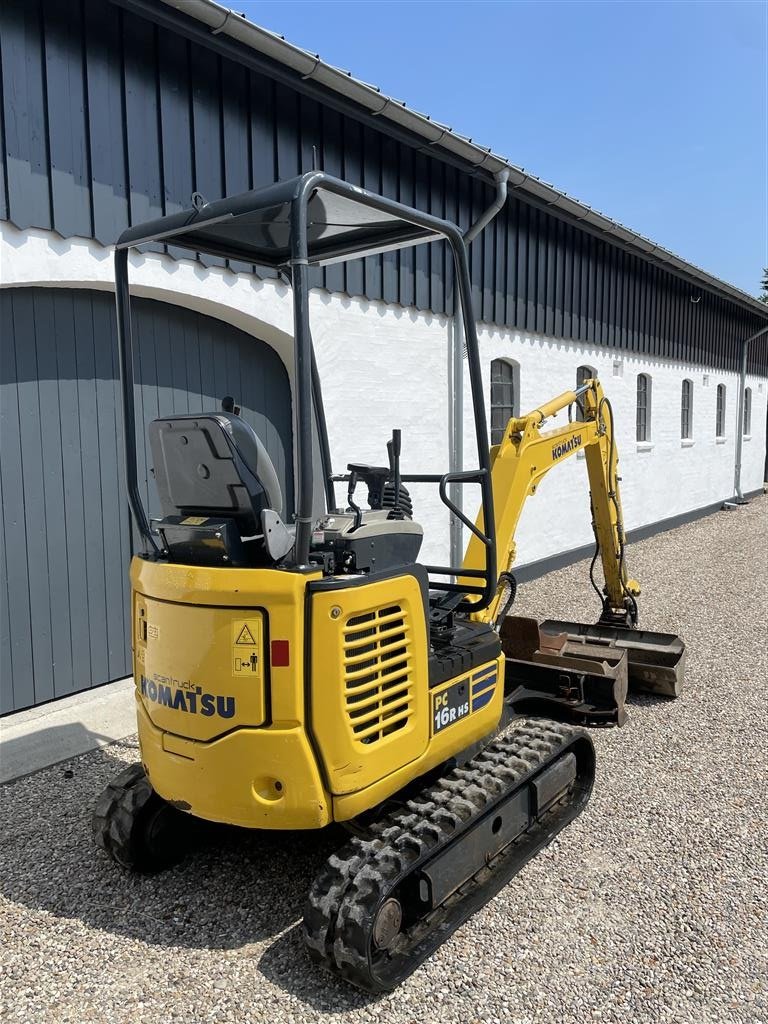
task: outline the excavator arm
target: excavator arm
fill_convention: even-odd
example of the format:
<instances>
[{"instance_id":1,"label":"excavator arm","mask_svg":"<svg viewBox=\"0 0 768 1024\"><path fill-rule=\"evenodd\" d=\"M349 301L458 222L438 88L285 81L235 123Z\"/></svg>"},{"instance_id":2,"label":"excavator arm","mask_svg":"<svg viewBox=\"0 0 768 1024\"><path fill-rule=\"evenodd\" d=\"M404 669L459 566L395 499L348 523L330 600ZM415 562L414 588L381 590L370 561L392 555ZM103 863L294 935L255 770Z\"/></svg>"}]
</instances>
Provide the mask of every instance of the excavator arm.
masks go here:
<instances>
[{"instance_id":1,"label":"excavator arm","mask_svg":"<svg viewBox=\"0 0 768 1024\"><path fill-rule=\"evenodd\" d=\"M628 576L624 555L625 536L617 470L618 459L612 409L598 379L590 379L575 391L567 391L523 416L510 418L500 444L492 449L492 486L496 524L497 552L496 577L501 581L496 596L489 606L473 616L476 620L497 624L505 587L505 574L511 569L516 557L515 531L526 499L535 494L542 478L551 470L579 451L584 451L589 481L592 522L605 580L601 625L634 627L637 622L636 596L640 593L639 583ZM480 569L484 566L485 552L481 541L472 534L464 560L464 569ZM542 431L544 422L566 408L578 408L580 418L555 429ZM482 511L476 524L483 533Z\"/></svg>"}]
</instances>

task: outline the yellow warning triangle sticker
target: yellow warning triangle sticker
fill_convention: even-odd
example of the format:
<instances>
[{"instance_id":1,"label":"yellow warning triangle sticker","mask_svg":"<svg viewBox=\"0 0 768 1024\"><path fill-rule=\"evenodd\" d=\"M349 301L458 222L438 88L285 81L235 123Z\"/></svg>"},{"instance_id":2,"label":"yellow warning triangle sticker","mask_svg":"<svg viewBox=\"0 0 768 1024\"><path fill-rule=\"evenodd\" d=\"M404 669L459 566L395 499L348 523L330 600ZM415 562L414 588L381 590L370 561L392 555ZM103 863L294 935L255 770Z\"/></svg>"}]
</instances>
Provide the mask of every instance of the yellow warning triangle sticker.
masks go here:
<instances>
[{"instance_id":1,"label":"yellow warning triangle sticker","mask_svg":"<svg viewBox=\"0 0 768 1024\"><path fill-rule=\"evenodd\" d=\"M255 646L256 642L246 623L239 634L235 643L239 645L248 645Z\"/></svg>"}]
</instances>

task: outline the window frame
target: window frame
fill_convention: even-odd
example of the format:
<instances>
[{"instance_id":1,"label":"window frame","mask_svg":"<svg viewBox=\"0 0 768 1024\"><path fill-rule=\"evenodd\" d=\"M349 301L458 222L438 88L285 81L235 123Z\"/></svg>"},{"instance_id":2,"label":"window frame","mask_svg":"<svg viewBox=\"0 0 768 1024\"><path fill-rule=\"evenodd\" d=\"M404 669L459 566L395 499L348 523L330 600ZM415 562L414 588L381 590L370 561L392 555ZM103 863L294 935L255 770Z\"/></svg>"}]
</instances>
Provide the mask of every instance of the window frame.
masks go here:
<instances>
[{"instance_id":1,"label":"window frame","mask_svg":"<svg viewBox=\"0 0 768 1024\"><path fill-rule=\"evenodd\" d=\"M489 433L491 446L500 444L503 439L506 425L510 418L519 415L519 364L514 360L503 357L497 357L490 362L490 412ZM496 379L495 372L502 367L509 376L505 379ZM509 389L509 393L503 397L510 400L498 400L499 388ZM499 410L503 410L501 423L498 415Z\"/></svg>"},{"instance_id":2,"label":"window frame","mask_svg":"<svg viewBox=\"0 0 768 1024\"><path fill-rule=\"evenodd\" d=\"M716 395L716 429L715 434L716 438L725 438L725 422L727 402L727 391L726 386L723 382L717 384Z\"/></svg>"},{"instance_id":3,"label":"window frame","mask_svg":"<svg viewBox=\"0 0 768 1024\"><path fill-rule=\"evenodd\" d=\"M652 437L651 424L652 389L652 379L649 373L638 373L636 381L636 440L638 444L645 444L650 443Z\"/></svg>"},{"instance_id":4,"label":"window frame","mask_svg":"<svg viewBox=\"0 0 768 1024\"><path fill-rule=\"evenodd\" d=\"M681 440L693 440L693 380L686 378L682 380L681 393Z\"/></svg>"},{"instance_id":5,"label":"window frame","mask_svg":"<svg viewBox=\"0 0 768 1024\"><path fill-rule=\"evenodd\" d=\"M744 392L743 418L742 425L742 436L747 437L751 436L752 402L752 387L745 387Z\"/></svg>"}]
</instances>

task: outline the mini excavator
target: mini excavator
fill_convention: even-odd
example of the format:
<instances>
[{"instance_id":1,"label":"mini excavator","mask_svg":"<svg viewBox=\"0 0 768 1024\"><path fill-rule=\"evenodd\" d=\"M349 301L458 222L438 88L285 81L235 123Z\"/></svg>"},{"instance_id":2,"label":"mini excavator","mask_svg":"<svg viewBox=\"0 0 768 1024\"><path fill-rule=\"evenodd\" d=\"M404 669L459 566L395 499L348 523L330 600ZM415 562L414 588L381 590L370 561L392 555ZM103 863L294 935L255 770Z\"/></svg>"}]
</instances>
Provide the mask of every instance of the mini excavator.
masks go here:
<instances>
[{"instance_id":1,"label":"mini excavator","mask_svg":"<svg viewBox=\"0 0 768 1024\"><path fill-rule=\"evenodd\" d=\"M199 819L257 829L321 829L333 822L346 826L350 838L326 862L311 885L302 922L306 947L313 961L369 993L392 990L586 806L593 784L596 756L586 726L622 725L628 686L676 697L686 652L679 637L637 629L639 584L628 574L612 407L596 378L508 422L501 443L490 449L466 246L458 226L316 171L294 179L209 204L196 194L191 209L124 231L116 247L116 292L127 489L140 549L131 564L133 660L141 762L124 770L99 797L92 820L96 842L120 865L135 872L155 872L178 863L191 849ZM350 464L343 475L333 474L309 322L310 268L441 240L451 255L462 311L477 444L477 468L439 474L402 474L400 432L393 431L384 465ZM288 505L267 446L228 395L216 410L165 414L149 424L148 434L160 515L150 518L142 500L137 465L134 352L127 260L132 247L158 242L275 270L292 288L294 323L292 373L295 500ZM596 625L513 617L515 527L524 504L550 470L582 450L585 457L596 546L590 574L601 603ZM408 484L430 484L470 533L463 565L429 565L417 561L424 534ZM474 521L464 513L447 488L479 486L480 508ZM566 409L569 422L548 430L544 423ZM600 557L605 587L593 576Z\"/></svg>"}]
</instances>

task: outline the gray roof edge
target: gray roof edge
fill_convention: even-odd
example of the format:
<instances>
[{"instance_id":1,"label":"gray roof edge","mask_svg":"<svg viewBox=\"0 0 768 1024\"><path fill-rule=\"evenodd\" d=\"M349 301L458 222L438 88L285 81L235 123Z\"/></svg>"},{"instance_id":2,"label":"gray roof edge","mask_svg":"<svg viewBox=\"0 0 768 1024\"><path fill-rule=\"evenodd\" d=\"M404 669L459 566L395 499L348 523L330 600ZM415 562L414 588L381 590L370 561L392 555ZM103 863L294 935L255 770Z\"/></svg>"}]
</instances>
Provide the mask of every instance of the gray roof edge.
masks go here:
<instances>
[{"instance_id":1,"label":"gray roof edge","mask_svg":"<svg viewBox=\"0 0 768 1024\"><path fill-rule=\"evenodd\" d=\"M249 21L243 16L211 0L162 0L165 4L207 26L211 33L225 35L294 71L304 79L314 81L356 103L385 120L389 120L423 138L435 149L442 148L474 168L483 170L492 176L501 171L509 171L511 187L571 216L643 255L707 286L768 319L768 307L754 296L690 263L663 247L556 188L450 128L406 106L404 102L385 95L380 90L321 60L319 56L290 43L280 36Z\"/></svg>"}]
</instances>

